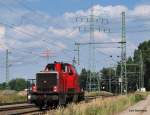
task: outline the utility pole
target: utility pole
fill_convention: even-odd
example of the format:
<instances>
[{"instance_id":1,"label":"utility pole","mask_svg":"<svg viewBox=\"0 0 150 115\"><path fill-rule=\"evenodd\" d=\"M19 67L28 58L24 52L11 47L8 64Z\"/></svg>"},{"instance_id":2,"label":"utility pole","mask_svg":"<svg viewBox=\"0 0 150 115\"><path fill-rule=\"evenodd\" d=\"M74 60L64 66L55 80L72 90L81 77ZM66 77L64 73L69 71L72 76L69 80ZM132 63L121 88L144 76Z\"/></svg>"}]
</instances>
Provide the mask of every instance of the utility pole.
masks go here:
<instances>
[{"instance_id":1,"label":"utility pole","mask_svg":"<svg viewBox=\"0 0 150 115\"><path fill-rule=\"evenodd\" d=\"M76 63L76 61L75 56L72 61L73 66L75 67Z\"/></svg>"},{"instance_id":2,"label":"utility pole","mask_svg":"<svg viewBox=\"0 0 150 115\"><path fill-rule=\"evenodd\" d=\"M101 79L102 75L99 71L98 73L98 77L99 75L98 80L98 87L99 85L98 89L99 88L98 90L100 93L101 89L101 81L102 77Z\"/></svg>"},{"instance_id":3,"label":"utility pole","mask_svg":"<svg viewBox=\"0 0 150 115\"><path fill-rule=\"evenodd\" d=\"M144 82L143 69L143 60L142 51L140 49L140 79L139 80L140 84L140 88L145 88L144 87ZM141 90L142 89L140 89L140 90Z\"/></svg>"},{"instance_id":4,"label":"utility pole","mask_svg":"<svg viewBox=\"0 0 150 115\"><path fill-rule=\"evenodd\" d=\"M6 83L8 86L9 76L9 60L8 62L9 58L9 52L7 48L6 53Z\"/></svg>"},{"instance_id":5,"label":"utility pole","mask_svg":"<svg viewBox=\"0 0 150 115\"><path fill-rule=\"evenodd\" d=\"M111 78L112 80L111 73L111 66L109 69L109 92L111 92Z\"/></svg>"},{"instance_id":6,"label":"utility pole","mask_svg":"<svg viewBox=\"0 0 150 115\"><path fill-rule=\"evenodd\" d=\"M80 65L80 49L79 45L75 45L78 47L73 51L77 51L77 56L78 54L77 59L77 64Z\"/></svg>"},{"instance_id":7,"label":"utility pole","mask_svg":"<svg viewBox=\"0 0 150 115\"><path fill-rule=\"evenodd\" d=\"M122 32L121 38L122 36L122 40L120 41L122 41L121 46L121 72L120 79L121 83L120 81L121 87L121 94L126 93L127 95L127 87L128 83L127 80L126 65L126 31L125 16L125 12L123 12L121 13L122 17L122 28L121 32L122 30L121 34Z\"/></svg>"}]
</instances>

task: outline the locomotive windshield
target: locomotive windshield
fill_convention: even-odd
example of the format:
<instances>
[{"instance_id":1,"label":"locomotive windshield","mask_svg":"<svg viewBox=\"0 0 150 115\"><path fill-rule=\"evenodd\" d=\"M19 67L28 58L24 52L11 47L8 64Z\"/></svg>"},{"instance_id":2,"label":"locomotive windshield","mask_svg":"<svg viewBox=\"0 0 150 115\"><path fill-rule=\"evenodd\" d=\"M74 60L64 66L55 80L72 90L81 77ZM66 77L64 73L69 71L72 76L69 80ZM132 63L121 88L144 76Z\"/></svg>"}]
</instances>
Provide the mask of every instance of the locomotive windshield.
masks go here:
<instances>
[{"instance_id":1,"label":"locomotive windshield","mask_svg":"<svg viewBox=\"0 0 150 115\"><path fill-rule=\"evenodd\" d=\"M48 91L52 90L53 86L57 85L57 73L51 72L53 73L38 73L36 74L36 78L37 90L40 91Z\"/></svg>"}]
</instances>

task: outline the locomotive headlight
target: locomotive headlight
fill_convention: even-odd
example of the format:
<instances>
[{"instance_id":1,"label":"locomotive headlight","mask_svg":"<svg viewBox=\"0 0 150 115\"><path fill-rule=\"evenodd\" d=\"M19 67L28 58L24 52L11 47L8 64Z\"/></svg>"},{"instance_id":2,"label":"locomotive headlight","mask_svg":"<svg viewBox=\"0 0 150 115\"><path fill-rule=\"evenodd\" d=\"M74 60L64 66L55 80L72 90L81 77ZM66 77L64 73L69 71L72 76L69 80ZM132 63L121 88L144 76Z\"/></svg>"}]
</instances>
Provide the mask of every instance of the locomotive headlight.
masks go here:
<instances>
[{"instance_id":1,"label":"locomotive headlight","mask_svg":"<svg viewBox=\"0 0 150 115\"><path fill-rule=\"evenodd\" d=\"M54 92L57 92L58 91L58 87L56 86L54 86L53 89Z\"/></svg>"},{"instance_id":2,"label":"locomotive headlight","mask_svg":"<svg viewBox=\"0 0 150 115\"><path fill-rule=\"evenodd\" d=\"M31 95L28 95L28 100L32 99L31 98Z\"/></svg>"}]
</instances>

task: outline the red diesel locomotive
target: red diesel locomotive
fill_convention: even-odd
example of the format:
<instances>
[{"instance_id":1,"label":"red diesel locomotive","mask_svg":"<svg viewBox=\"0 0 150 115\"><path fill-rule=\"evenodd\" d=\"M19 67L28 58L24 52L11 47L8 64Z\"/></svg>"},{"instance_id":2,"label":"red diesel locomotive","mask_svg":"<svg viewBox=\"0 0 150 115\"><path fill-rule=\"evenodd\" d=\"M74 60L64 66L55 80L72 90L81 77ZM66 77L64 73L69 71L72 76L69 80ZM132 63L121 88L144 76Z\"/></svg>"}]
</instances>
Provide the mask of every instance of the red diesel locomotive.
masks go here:
<instances>
[{"instance_id":1,"label":"red diesel locomotive","mask_svg":"<svg viewBox=\"0 0 150 115\"><path fill-rule=\"evenodd\" d=\"M79 83L79 77L76 71L76 70L71 64L59 62L53 62L55 63L47 64L47 65L44 70L36 74L35 84L34 82L33 84L33 78L31 87L28 91L28 101L35 104L41 108L48 106L55 103L62 105L66 104L66 103L71 101L75 102L80 101L84 99L84 92L82 91L81 90Z\"/></svg>"}]
</instances>

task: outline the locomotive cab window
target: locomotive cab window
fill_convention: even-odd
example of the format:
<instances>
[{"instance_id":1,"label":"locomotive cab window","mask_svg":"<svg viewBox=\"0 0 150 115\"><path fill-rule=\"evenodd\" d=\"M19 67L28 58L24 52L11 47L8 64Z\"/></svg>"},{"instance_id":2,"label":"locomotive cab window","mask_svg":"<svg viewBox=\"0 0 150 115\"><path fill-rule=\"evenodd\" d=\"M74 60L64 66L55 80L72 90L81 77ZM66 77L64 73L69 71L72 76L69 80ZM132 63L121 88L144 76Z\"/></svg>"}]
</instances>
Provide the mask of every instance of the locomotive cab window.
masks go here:
<instances>
[{"instance_id":1,"label":"locomotive cab window","mask_svg":"<svg viewBox=\"0 0 150 115\"><path fill-rule=\"evenodd\" d=\"M46 66L46 70L51 71L55 71L55 65L53 64L49 64Z\"/></svg>"},{"instance_id":2,"label":"locomotive cab window","mask_svg":"<svg viewBox=\"0 0 150 115\"><path fill-rule=\"evenodd\" d=\"M68 73L69 75L73 75L73 72L69 65L65 64L62 64L62 69L64 73Z\"/></svg>"},{"instance_id":3,"label":"locomotive cab window","mask_svg":"<svg viewBox=\"0 0 150 115\"><path fill-rule=\"evenodd\" d=\"M68 66L68 73L69 75L73 75L73 73L72 69Z\"/></svg>"},{"instance_id":4,"label":"locomotive cab window","mask_svg":"<svg viewBox=\"0 0 150 115\"><path fill-rule=\"evenodd\" d=\"M68 72L67 69L67 65L66 64L62 64L62 71L66 73Z\"/></svg>"}]
</instances>

